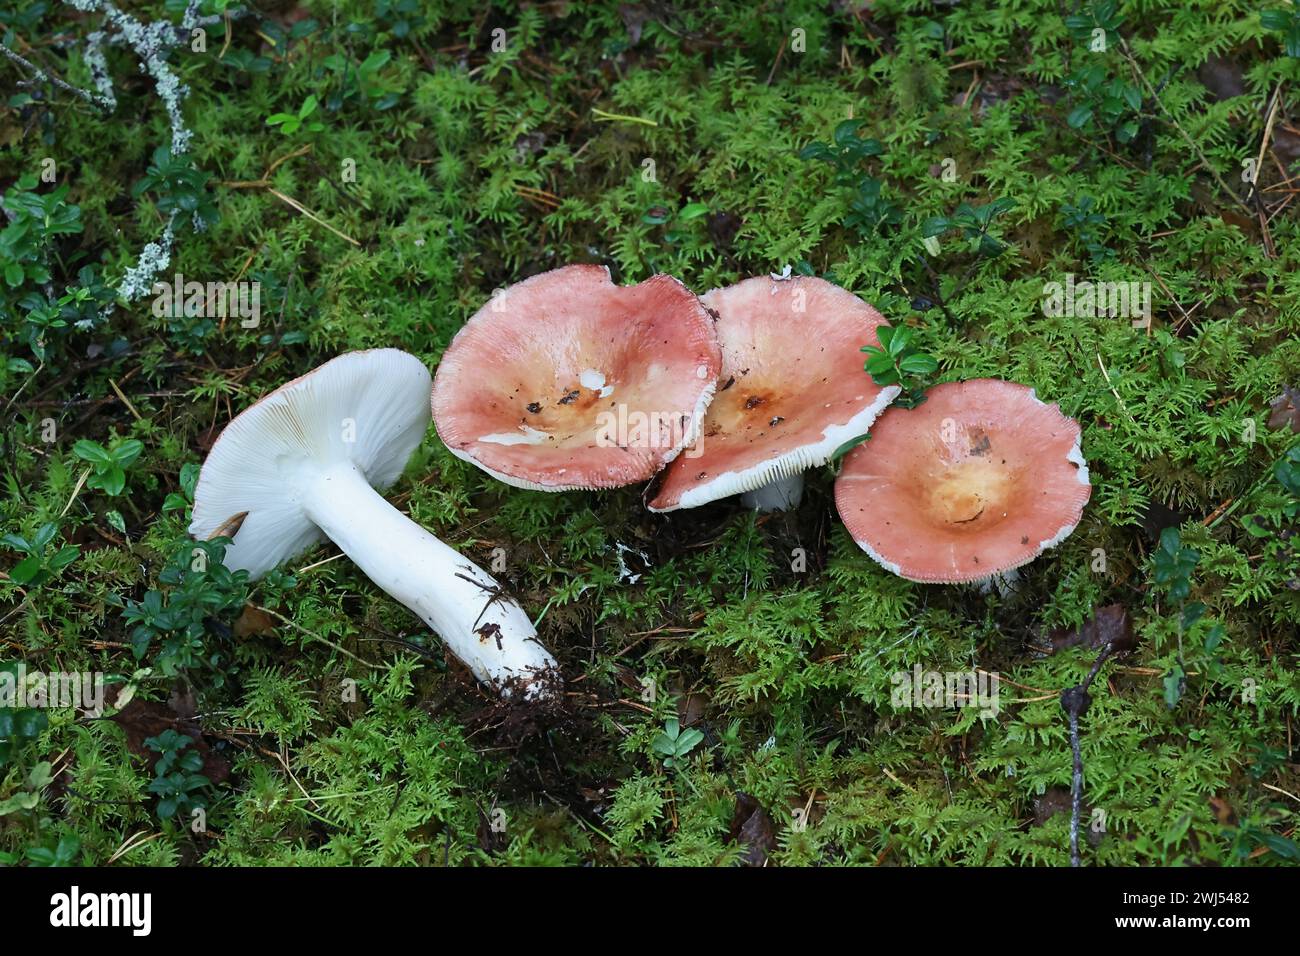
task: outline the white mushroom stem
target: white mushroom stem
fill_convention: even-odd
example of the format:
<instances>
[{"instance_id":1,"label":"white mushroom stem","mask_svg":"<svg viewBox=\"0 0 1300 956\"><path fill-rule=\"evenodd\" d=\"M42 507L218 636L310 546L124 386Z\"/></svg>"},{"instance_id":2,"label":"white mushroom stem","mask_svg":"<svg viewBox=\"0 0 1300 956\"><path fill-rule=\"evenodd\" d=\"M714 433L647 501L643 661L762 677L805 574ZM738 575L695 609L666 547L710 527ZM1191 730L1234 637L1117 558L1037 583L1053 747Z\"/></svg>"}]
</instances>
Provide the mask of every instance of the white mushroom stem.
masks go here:
<instances>
[{"instance_id":1,"label":"white mushroom stem","mask_svg":"<svg viewBox=\"0 0 1300 956\"><path fill-rule=\"evenodd\" d=\"M971 583L978 588L981 594L990 594L996 588L1001 597L1006 598L1017 591L1021 577L1019 570L1012 568L972 582Z\"/></svg>"},{"instance_id":2,"label":"white mushroom stem","mask_svg":"<svg viewBox=\"0 0 1300 956\"><path fill-rule=\"evenodd\" d=\"M790 510L798 506L801 500L804 482L801 472L786 477L777 479L761 487L745 492L741 496L742 503L747 507L765 512Z\"/></svg>"},{"instance_id":3,"label":"white mushroom stem","mask_svg":"<svg viewBox=\"0 0 1300 956\"><path fill-rule=\"evenodd\" d=\"M530 618L518 604L502 594L496 581L485 571L426 531L387 502L350 461L303 471L299 487L304 512L376 585L421 617L480 681L500 689L503 683L517 678L529 683L526 698L545 694L545 683L534 678L558 665L542 645Z\"/></svg>"}]
</instances>

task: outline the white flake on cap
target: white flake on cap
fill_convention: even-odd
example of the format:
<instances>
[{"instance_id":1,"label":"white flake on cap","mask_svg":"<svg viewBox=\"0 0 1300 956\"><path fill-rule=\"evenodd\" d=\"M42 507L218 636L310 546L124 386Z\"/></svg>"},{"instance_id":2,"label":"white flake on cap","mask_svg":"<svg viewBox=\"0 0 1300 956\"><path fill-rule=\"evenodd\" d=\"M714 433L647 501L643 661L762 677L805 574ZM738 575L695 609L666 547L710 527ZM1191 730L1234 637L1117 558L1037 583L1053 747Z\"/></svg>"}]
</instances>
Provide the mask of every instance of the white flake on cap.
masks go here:
<instances>
[{"instance_id":1,"label":"white flake on cap","mask_svg":"<svg viewBox=\"0 0 1300 956\"><path fill-rule=\"evenodd\" d=\"M481 436L478 441L504 445L519 445L523 444L534 445L541 444L548 440L551 436L526 424L520 425L519 432L509 433L499 433Z\"/></svg>"}]
</instances>

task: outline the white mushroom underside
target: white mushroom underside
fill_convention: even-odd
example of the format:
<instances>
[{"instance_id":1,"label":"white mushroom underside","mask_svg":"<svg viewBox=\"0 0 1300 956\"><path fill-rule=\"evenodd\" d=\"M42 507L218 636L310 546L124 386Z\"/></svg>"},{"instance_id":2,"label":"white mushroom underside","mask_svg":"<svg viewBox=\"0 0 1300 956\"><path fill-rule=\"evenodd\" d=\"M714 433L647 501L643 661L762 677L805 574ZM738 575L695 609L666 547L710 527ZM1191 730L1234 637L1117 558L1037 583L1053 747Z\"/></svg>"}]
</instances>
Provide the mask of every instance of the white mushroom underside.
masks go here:
<instances>
[{"instance_id":1,"label":"white mushroom underside","mask_svg":"<svg viewBox=\"0 0 1300 956\"><path fill-rule=\"evenodd\" d=\"M224 557L227 568L248 570L253 580L319 541L323 535L305 514L297 490L287 484L288 474L300 461L353 463L373 487L383 490L395 482L428 429L430 374L419 358L393 348L344 354L270 394L238 416L219 436L199 474L190 533L201 540L212 536L236 515L247 513Z\"/></svg>"},{"instance_id":2,"label":"white mushroom underside","mask_svg":"<svg viewBox=\"0 0 1300 956\"><path fill-rule=\"evenodd\" d=\"M771 484L827 462L837 449L851 439L867 433L871 425L902 390L897 386L890 386L882 389L874 401L843 424L827 426L819 440L747 469L722 473L684 492L677 504L672 507L652 510L662 512L694 507Z\"/></svg>"}]
</instances>

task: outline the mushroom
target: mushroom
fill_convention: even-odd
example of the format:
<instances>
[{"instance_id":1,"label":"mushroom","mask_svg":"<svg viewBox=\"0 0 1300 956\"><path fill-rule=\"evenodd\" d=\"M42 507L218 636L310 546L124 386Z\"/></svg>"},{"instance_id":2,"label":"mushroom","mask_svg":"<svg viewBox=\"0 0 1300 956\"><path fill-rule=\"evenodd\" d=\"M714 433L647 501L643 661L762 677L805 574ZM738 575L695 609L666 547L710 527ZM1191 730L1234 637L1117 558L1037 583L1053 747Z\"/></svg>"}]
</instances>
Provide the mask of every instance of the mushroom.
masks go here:
<instances>
[{"instance_id":1,"label":"mushroom","mask_svg":"<svg viewBox=\"0 0 1300 956\"><path fill-rule=\"evenodd\" d=\"M524 686L526 698L541 695L557 669L555 659L540 645L529 617L486 572L403 515L378 493L396 480L428 428L430 374L419 358L393 348L346 353L273 391L231 421L214 444L199 474L190 533L197 538L233 536L222 563L233 570L246 569L253 580L327 536L379 587L424 619L479 680L509 694L515 686Z\"/></svg>"},{"instance_id":2,"label":"mushroom","mask_svg":"<svg viewBox=\"0 0 1300 956\"><path fill-rule=\"evenodd\" d=\"M572 265L531 277L497 294L459 330L437 368L432 394L433 417L439 434L451 452L513 487L550 491L617 487L649 479L695 440L715 386L721 359L713 323L694 294L669 275L657 275L634 286L615 286L604 266Z\"/></svg>"},{"instance_id":3,"label":"mushroom","mask_svg":"<svg viewBox=\"0 0 1300 956\"><path fill-rule=\"evenodd\" d=\"M804 469L826 462L845 441L863 435L900 390L897 386L881 388L862 373L860 349L864 344L878 344L876 329L886 321L877 310L845 290L819 278L761 276L706 293L701 302L716 315L722 362L718 391L705 416L700 454L684 453L666 471L649 508L656 513L694 507L740 492L745 506L766 510L786 510L800 502Z\"/></svg>"},{"instance_id":4,"label":"mushroom","mask_svg":"<svg viewBox=\"0 0 1300 956\"><path fill-rule=\"evenodd\" d=\"M1042 402L1029 387L993 378L937 385L928 391L926 402L914 409L890 408L872 428L870 440L847 454L835 485L836 506L853 539L881 566L909 580L932 583L985 582L1007 574L1063 541L1076 528L1091 491L1088 468L1081 452L1081 428L1055 405Z\"/></svg>"}]
</instances>

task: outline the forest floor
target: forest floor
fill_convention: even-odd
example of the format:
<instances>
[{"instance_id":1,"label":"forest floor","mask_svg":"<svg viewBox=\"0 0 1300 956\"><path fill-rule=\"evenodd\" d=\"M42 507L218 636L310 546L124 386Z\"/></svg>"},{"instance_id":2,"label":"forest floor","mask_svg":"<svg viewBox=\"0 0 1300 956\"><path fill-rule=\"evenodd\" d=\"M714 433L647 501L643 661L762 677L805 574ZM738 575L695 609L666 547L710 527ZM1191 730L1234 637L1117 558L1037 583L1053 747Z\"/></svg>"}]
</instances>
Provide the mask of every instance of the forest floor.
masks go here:
<instances>
[{"instance_id":1,"label":"forest floor","mask_svg":"<svg viewBox=\"0 0 1300 956\"><path fill-rule=\"evenodd\" d=\"M1293 538L1300 509L1300 375L1300 16L1282 0L1099 2L494 3L203 1L201 36L185 29L164 54L185 95L141 69L129 42L101 49L116 103L107 109L85 41L117 7L49 2L0 15L8 58L0 61L0 154L4 540L0 540L0 672L106 674L110 707L100 719L69 707L0 709L0 862L144 865L575 865L1070 864L1071 737L1060 699L1109 647L1079 732L1084 785L1080 851L1086 865L1293 864L1300 860L1300 559ZM452 336L497 288L574 261L606 264L620 284L667 272L698 292L787 268L828 278L874 304L938 364L932 383L993 376L1029 385L1080 423L1093 492L1077 530L1005 590L909 583L875 564L848 536L834 511L834 465L812 471L796 511L755 516L733 500L661 516L645 510L641 488L550 494L512 489L450 454L432 430L388 499L442 539L498 574L532 616L567 680L560 706L499 703L444 653L435 635L326 543L255 583L222 568L218 541L196 563L186 530L196 471L225 423L263 394L347 350L397 346L435 367ZM129 280L170 228L175 240L159 278L260 282L261 321L161 315ZM998 708L906 706L892 691L914 672L997 674ZM1046 307L1047 288L1068 278L1150 287L1150 318ZM183 23L185 2L121 4L141 21Z\"/></svg>"}]
</instances>

